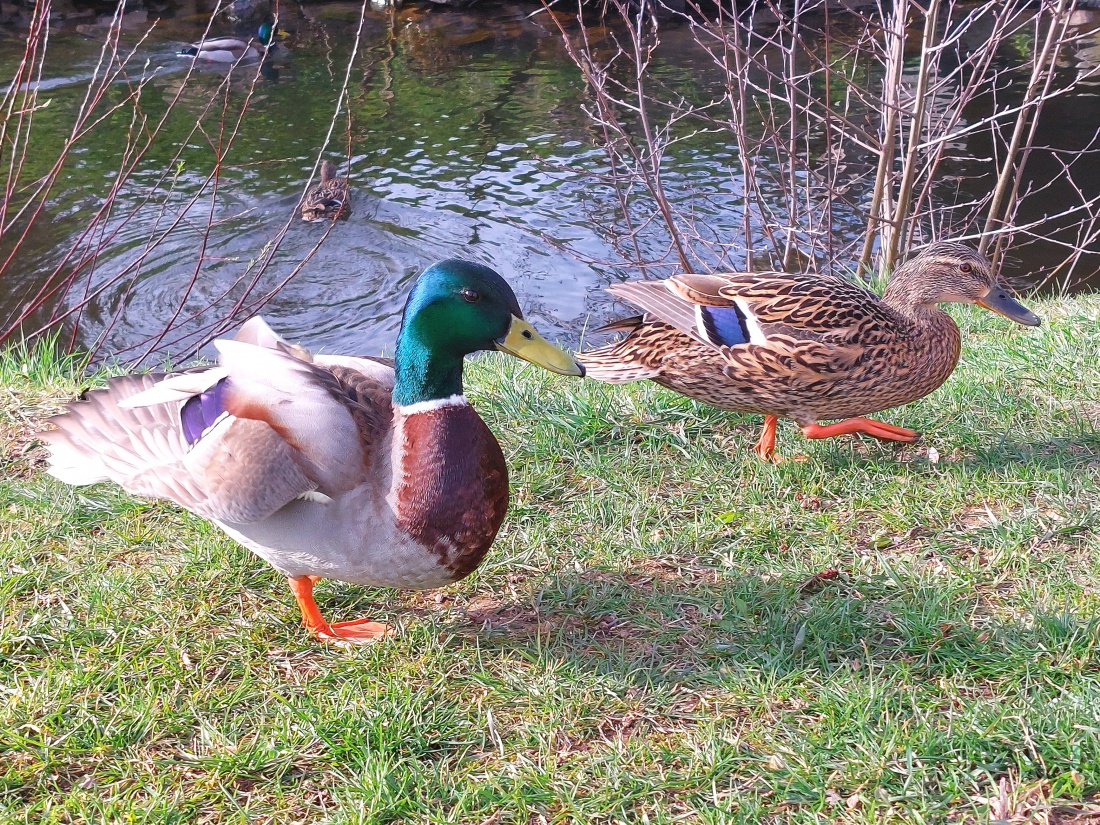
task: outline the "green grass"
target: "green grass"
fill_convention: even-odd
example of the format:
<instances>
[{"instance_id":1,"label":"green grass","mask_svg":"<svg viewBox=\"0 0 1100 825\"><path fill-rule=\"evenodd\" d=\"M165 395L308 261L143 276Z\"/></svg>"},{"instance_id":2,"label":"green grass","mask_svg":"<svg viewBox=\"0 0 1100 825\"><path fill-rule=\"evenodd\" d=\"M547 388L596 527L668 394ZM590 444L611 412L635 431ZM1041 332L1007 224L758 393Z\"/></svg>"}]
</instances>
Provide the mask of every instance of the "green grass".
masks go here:
<instances>
[{"instance_id":1,"label":"green grass","mask_svg":"<svg viewBox=\"0 0 1100 825\"><path fill-rule=\"evenodd\" d=\"M323 582L316 595L328 618L368 616L399 625L396 638L358 649L329 648L307 638L284 580L218 531L175 507L136 500L107 485L72 490L44 476L27 434L79 386L78 364L10 351L0 365L0 822L350 823L775 822L1084 822L1100 789L1100 434L1100 297L1040 303L1045 326L1029 331L979 311L959 310L966 334L962 366L928 399L880 417L925 432L921 445L900 447L847 438L805 443L791 425L780 427L779 450L809 460L764 466L751 455L761 419L715 411L648 384L620 387L557 378L500 357L482 359L468 369L468 392L505 447L512 473L512 507L496 546L478 572L455 587L417 594ZM840 575L802 587L814 574L832 567Z\"/></svg>"}]
</instances>

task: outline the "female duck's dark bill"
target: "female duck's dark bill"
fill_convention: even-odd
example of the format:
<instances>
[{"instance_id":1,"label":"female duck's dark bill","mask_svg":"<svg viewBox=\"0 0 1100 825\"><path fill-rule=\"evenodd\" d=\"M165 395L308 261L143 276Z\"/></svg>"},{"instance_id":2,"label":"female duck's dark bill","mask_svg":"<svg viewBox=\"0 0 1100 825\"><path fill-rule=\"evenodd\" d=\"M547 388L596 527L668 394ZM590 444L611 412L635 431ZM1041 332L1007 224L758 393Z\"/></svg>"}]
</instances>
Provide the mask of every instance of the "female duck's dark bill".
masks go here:
<instances>
[{"instance_id":1,"label":"female duck's dark bill","mask_svg":"<svg viewBox=\"0 0 1100 825\"><path fill-rule=\"evenodd\" d=\"M976 301L977 305L1008 318L1020 324L1028 326L1038 326L1042 323L1040 318L1015 300L1001 286L994 284L986 296Z\"/></svg>"},{"instance_id":2,"label":"female duck's dark bill","mask_svg":"<svg viewBox=\"0 0 1100 825\"><path fill-rule=\"evenodd\" d=\"M584 376L585 368L567 353L548 342L538 334L530 324L513 314L508 332L502 339L498 339L495 343L497 349L559 374L577 376Z\"/></svg>"}]
</instances>

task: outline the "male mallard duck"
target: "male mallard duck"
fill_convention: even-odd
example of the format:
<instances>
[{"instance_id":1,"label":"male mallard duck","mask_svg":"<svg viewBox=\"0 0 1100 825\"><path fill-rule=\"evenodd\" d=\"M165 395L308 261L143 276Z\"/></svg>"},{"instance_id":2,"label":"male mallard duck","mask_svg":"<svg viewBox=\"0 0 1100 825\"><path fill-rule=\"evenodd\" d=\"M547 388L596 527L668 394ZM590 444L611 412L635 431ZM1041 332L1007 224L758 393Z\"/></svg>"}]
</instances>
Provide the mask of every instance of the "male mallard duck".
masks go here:
<instances>
[{"instance_id":1,"label":"male mallard duck","mask_svg":"<svg viewBox=\"0 0 1100 825\"><path fill-rule=\"evenodd\" d=\"M301 219L307 222L326 220L346 219L350 213L349 179L336 177L337 169L334 164L327 160L322 163L320 171L321 181L309 190L303 200L301 208Z\"/></svg>"},{"instance_id":2,"label":"male mallard duck","mask_svg":"<svg viewBox=\"0 0 1100 825\"><path fill-rule=\"evenodd\" d=\"M242 60L253 60L264 56L271 47L276 32L272 24L266 22L259 27L256 40L246 40L235 37L223 37L206 40L191 44L176 54L181 57L193 57L197 60L217 63L232 64Z\"/></svg>"},{"instance_id":3,"label":"male mallard duck","mask_svg":"<svg viewBox=\"0 0 1100 825\"><path fill-rule=\"evenodd\" d=\"M962 243L937 242L897 268L882 297L838 276L779 272L678 275L663 281L631 282L611 286L609 291L644 310L644 315L613 322L605 328L628 332L622 340L578 355L592 378L615 383L647 379L720 408L765 415L765 426L755 450L764 460L773 460L777 417L794 418L808 439L863 433L885 440L912 442L920 434L861 416L920 399L940 386L954 370L960 354L960 330L937 303L974 303L1024 325L1037 326L1041 320L998 286L989 260ZM819 419L845 419L822 427Z\"/></svg>"},{"instance_id":4,"label":"male mallard duck","mask_svg":"<svg viewBox=\"0 0 1100 825\"><path fill-rule=\"evenodd\" d=\"M248 321L234 340L218 340L219 365L172 373L112 378L105 389L92 390L51 421L57 428L41 435L51 450L49 472L66 483L80 485L109 480L138 495L168 499L213 522L288 578L306 627L320 638L365 641L386 634L389 627L365 620L327 624L311 595L318 578L410 589L435 588L463 578L478 566L497 534L509 502L508 470L496 439L462 393L463 356L481 350L501 350L560 374L583 375L585 370L569 355L546 342L524 319L512 289L496 272L479 264L447 259L427 269L407 298L394 362L358 357L312 355L283 341L258 317Z\"/></svg>"}]
</instances>

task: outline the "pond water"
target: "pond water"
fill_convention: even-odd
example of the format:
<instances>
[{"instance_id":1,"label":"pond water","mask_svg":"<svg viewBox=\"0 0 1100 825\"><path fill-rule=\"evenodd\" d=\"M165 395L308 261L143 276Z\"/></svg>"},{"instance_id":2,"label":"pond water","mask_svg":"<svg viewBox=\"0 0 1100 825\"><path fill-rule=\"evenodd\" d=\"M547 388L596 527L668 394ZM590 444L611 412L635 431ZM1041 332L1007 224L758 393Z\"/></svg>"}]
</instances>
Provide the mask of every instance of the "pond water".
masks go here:
<instances>
[{"instance_id":1,"label":"pond water","mask_svg":"<svg viewBox=\"0 0 1100 825\"><path fill-rule=\"evenodd\" d=\"M313 348L373 353L393 344L406 291L419 270L442 257L461 256L487 262L512 282L530 319L546 335L575 345L585 328L613 312L602 286L638 274L622 264L606 232L618 210L615 192L592 177L607 168L598 133L581 108L588 102L579 71L568 57L557 26L534 6L484 2L466 11L408 6L368 11L352 72L347 107L337 118L326 156L351 173L354 194L351 218L335 225L310 257L328 226L291 221L260 281L264 289L281 282L308 260L263 311L278 329ZM118 196L113 214L136 216L105 220L89 285L68 294L67 302L93 295L75 334L84 345L103 339L103 351L132 357L174 316L198 315L162 344L171 352L183 352L201 336L201 323L236 298L290 218L329 132L361 11L357 3L284 7L281 23L290 33L248 100L248 112L220 170L217 194L186 205L213 169L218 119L207 117L204 131L192 132L193 120L218 96L224 73L212 69L189 79L165 128ZM104 202L109 183L117 176L131 120L117 113L73 154L45 209L0 281L0 327L27 306ZM51 33L41 95L50 105L36 114L35 150L26 162L26 181L45 174L56 158L101 52L92 20L57 24ZM732 169L735 151L721 140L689 142L671 152L664 179L673 199L685 203L705 193L697 208L717 232L738 232L737 220L722 217L738 196ZM137 29L123 37L159 71L143 93L142 106L155 122L177 93L187 64L173 53L207 26L201 8L162 19L143 42ZM1043 127L1066 146L1085 145L1099 123L1095 84L1049 108ZM667 83L698 82L705 61L683 30L666 27L656 69ZM22 33L13 30L0 41L0 76L10 77L23 52ZM226 96L231 116L248 95L248 70ZM1084 20L1085 52L1100 53L1099 24ZM1009 261L1022 273L1044 265L1040 249L1032 259ZM31 328L53 310L48 300L30 318ZM130 265L133 276L113 284L114 277ZM230 33L231 23L217 21L213 32ZM169 181L148 194L170 165ZM851 215L852 232L862 231L859 215ZM160 239L142 258L152 236Z\"/></svg>"}]
</instances>

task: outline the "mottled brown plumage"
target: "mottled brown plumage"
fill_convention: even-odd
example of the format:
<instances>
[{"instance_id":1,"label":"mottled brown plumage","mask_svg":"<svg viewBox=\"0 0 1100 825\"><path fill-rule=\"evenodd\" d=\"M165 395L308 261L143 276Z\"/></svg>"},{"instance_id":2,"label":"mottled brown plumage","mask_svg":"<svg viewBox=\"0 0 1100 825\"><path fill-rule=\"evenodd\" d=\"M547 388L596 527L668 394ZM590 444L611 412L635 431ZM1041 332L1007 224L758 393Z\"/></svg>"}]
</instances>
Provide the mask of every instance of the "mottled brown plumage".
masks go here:
<instances>
[{"instance_id":1,"label":"mottled brown plumage","mask_svg":"<svg viewBox=\"0 0 1100 825\"><path fill-rule=\"evenodd\" d=\"M861 432L889 440L914 441L918 433L861 417L916 400L938 388L954 370L960 354L960 329L936 304L951 302L977 303L1023 324L1036 325L1040 321L998 287L989 260L964 244L943 241L931 246L896 269L882 297L839 276L776 272L679 275L664 281L628 283L612 286L609 291L644 310L644 315L615 322L608 328L628 332L622 340L579 355L591 378L612 382L648 379L688 396L720 408L766 415L765 430L756 449L763 458L772 458L776 417L794 418L808 438ZM850 420L823 427L817 421L838 418Z\"/></svg>"},{"instance_id":2,"label":"mottled brown plumage","mask_svg":"<svg viewBox=\"0 0 1100 825\"><path fill-rule=\"evenodd\" d=\"M327 160L322 163L320 172L321 178L320 182L308 191L301 205L301 219L307 222L326 220L346 219L350 214L350 186L347 178L337 178L337 167Z\"/></svg>"}]
</instances>

